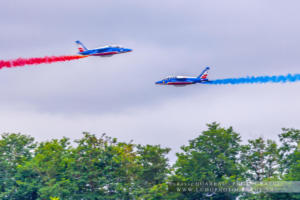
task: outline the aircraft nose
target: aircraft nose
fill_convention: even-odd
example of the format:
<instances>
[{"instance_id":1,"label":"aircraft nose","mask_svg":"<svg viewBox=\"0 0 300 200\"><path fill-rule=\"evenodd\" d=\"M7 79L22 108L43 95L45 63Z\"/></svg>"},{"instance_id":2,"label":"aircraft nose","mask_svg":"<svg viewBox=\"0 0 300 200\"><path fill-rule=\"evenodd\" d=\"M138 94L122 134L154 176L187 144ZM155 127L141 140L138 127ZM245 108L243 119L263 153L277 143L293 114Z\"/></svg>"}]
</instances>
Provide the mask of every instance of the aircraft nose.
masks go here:
<instances>
[{"instance_id":1,"label":"aircraft nose","mask_svg":"<svg viewBox=\"0 0 300 200\"><path fill-rule=\"evenodd\" d=\"M163 84L163 82L162 81L159 81L155 82L155 84Z\"/></svg>"},{"instance_id":2,"label":"aircraft nose","mask_svg":"<svg viewBox=\"0 0 300 200\"><path fill-rule=\"evenodd\" d=\"M132 50L133 49L125 48L124 47L124 52L131 52Z\"/></svg>"}]
</instances>

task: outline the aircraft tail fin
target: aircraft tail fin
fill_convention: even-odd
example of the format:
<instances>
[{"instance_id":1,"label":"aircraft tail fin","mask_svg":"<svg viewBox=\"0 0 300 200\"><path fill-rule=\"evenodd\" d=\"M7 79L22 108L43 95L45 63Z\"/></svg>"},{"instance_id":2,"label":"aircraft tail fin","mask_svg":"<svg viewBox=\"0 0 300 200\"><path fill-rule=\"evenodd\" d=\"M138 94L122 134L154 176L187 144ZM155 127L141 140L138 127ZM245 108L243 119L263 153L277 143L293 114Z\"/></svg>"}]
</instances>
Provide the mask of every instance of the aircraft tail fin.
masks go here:
<instances>
[{"instance_id":1,"label":"aircraft tail fin","mask_svg":"<svg viewBox=\"0 0 300 200\"><path fill-rule=\"evenodd\" d=\"M208 80L208 70L211 68L208 67L207 66L197 78L203 80Z\"/></svg>"},{"instance_id":2,"label":"aircraft tail fin","mask_svg":"<svg viewBox=\"0 0 300 200\"><path fill-rule=\"evenodd\" d=\"M79 53L80 52L82 52L88 50L78 39L77 41L75 41L78 46Z\"/></svg>"}]
</instances>

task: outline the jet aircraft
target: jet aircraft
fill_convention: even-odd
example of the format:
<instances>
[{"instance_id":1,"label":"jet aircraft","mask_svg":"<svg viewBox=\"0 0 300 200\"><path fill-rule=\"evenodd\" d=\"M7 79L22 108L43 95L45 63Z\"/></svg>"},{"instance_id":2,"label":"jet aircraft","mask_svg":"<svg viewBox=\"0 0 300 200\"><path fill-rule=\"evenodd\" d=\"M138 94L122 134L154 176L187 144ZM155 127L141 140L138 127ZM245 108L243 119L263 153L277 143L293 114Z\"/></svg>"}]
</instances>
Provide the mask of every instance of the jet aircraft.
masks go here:
<instances>
[{"instance_id":1,"label":"jet aircraft","mask_svg":"<svg viewBox=\"0 0 300 200\"><path fill-rule=\"evenodd\" d=\"M87 49L80 41L76 41L76 43L78 46L78 50L79 50L78 54L86 56L111 56L117 54L131 52L132 50L133 49L124 48L117 45L110 45L97 48L93 49Z\"/></svg>"},{"instance_id":2,"label":"jet aircraft","mask_svg":"<svg viewBox=\"0 0 300 200\"><path fill-rule=\"evenodd\" d=\"M180 76L168 77L160 81L157 81L156 84L163 85L173 85L178 87L179 86L184 86L193 84L198 83L204 83L210 81L207 79L209 67L206 67L198 77L194 77Z\"/></svg>"}]
</instances>

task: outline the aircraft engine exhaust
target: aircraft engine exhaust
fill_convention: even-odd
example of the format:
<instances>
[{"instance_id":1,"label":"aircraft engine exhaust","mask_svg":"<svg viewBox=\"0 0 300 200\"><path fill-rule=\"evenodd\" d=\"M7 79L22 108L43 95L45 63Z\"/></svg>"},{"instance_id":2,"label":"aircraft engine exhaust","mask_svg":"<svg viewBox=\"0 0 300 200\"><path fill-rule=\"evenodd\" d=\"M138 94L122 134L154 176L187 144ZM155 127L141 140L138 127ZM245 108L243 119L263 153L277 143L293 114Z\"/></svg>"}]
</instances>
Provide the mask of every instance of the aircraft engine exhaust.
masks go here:
<instances>
[{"instance_id":1,"label":"aircraft engine exhaust","mask_svg":"<svg viewBox=\"0 0 300 200\"><path fill-rule=\"evenodd\" d=\"M70 55L68 56L53 56L47 57L49 56L44 57L28 58L17 58L19 59L4 61L6 60L0 60L0 69L5 68L19 67L27 65L33 65L46 64L50 64L56 62L63 62L68 61L81 59L87 57L87 56L74 55Z\"/></svg>"},{"instance_id":2,"label":"aircraft engine exhaust","mask_svg":"<svg viewBox=\"0 0 300 200\"><path fill-rule=\"evenodd\" d=\"M280 83L293 82L300 81L300 74L293 74L295 75L287 74L289 75L266 76L256 76L258 77L251 76L253 77L236 78L218 79L207 82L204 84L213 84L218 85L223 84L221 85L232 84L243 84L268 83Z\"/></svg>"}]
</instances>

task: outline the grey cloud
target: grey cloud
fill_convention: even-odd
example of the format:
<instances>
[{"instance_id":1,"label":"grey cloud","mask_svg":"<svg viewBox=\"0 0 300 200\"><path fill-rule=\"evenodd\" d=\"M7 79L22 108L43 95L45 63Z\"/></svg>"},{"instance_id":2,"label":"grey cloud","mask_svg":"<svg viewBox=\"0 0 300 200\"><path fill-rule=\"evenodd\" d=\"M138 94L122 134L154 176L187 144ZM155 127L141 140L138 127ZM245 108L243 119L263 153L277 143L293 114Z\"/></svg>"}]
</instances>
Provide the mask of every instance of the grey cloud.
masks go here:
<instances>
[{"instance_id":1,"label":"grey cloud","mask_svg":"<svg viewBox=\"0 0 300 200\"><path fill-rule=\"evenodd\" d=\"M74 3L53 1L44 3L33 1L19 4L17 8L13 3L8 3L6 13L13 9L16 15L12 15L4 25L9 31L4 31L6 47L0 50L10 58L14 56L36 56L71 53L76 52L73 41L80 38L89 48L101 43L111 42L121 43L134 49L133 54L113 57L109 60L93 59L77 62L28 67L23 69L2 71L2 102L11 103L25 102L34 106L38 110L45 112L95 113L112 112L117 112L137 106L146 106L152 103L157 103L161 100L175 98L178 94L183 95L191 94L195 89L159 88L153 85L154 81L173 74L196 75L206 65L211 65L212 69L210 73L211 78L216 78L268 74L296 72L299 59L295 50L298 39L299 28L293 25L296 19L276 14L281 8L280 4L251 1L240 2L234 1L221 2L215 1L206 2L192 1L185 3L181 1L175 1L164 3L131 1L112 4L107 2L90 1L83 4L76 1ZM291 7L284 12L296 12ZM202 92L208 90L200 86ZM7 41L9 34L11 39Z\"/></svg>"},{"instance_id":2,"label":"grey cloud","mask_svg":"<svg viewBox=\"0 0 300 200\"><path fill-rule=\"evenodd\" d=\"M83 1L33 1L11 1L1 2L1 27L0 38L1 44L0 51L1 59L24 57L69 54L77 53L73 40L81 39L89 48L110 43L119 43L134 49L133 53L106 58L87 58L82 60L48 65L30 66L21 68L0 70L0 104L6 111L1 111L0 115L6 124L2 130L23 130L43 138L40 134L49 122L49 129L45 130L47 136L54 137L61 134L72 135L72 130L79 136L80 130L104 131L124 139L133 139L139 142L157 142L176 147L195 136L207 122L219 121L226 125L232 125L243 132L245 138L259 134L271 136L283 126L297 126L298 98L299 84L279 84L236 86L209 86L197 85L181 88L155 86L154 82L170 75L197 75L206 64L212 67L209 75L211 79L257 75L299 73L299 61L300 29L298 25L298 1L264 1L254 0L240 1L236 0L224 1L144 1ZM58 135L50 135L54 131ZM159 137L163 132L167 135ZM68 132L61 131L62 127Z\"/></svg>"}]
</instances>

